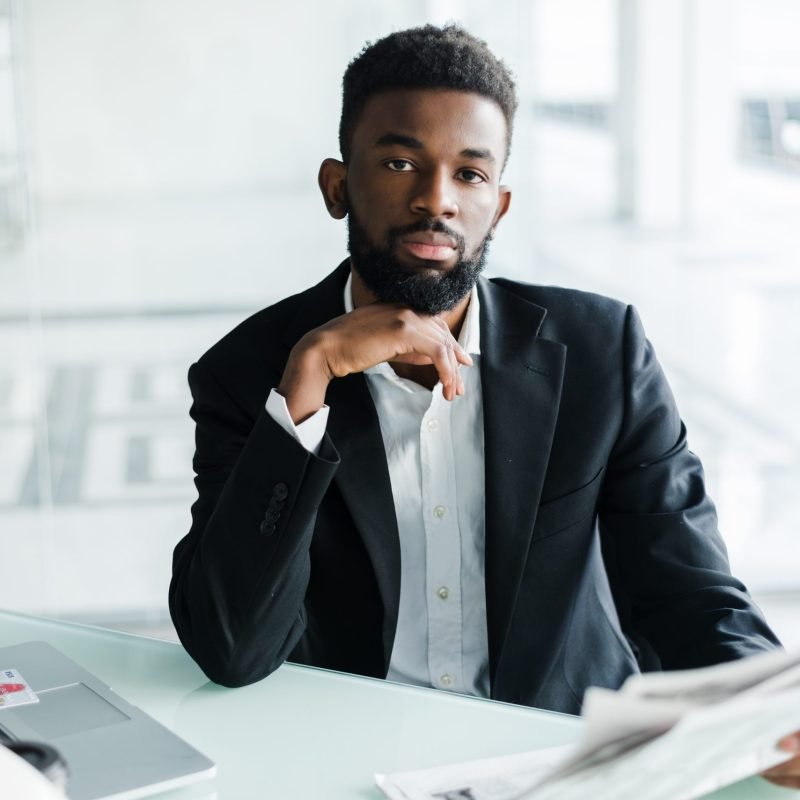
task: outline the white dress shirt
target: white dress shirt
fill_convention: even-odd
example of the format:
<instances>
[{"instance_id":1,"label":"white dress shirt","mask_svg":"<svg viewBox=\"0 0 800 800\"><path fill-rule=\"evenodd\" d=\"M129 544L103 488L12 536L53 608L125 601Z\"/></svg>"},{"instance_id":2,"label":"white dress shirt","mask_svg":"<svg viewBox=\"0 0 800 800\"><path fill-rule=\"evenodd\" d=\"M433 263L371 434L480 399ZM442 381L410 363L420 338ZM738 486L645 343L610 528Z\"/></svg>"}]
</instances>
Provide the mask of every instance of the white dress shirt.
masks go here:
<instances>
[{"instance_id":1,"label":"white dress shirt","mask_svg":"<svg viewBox=\"0 0 800 800\"><path fill-rule=\"evenodd\" d=\"M397 627L387 679L486 697L490 696L484 572L485 545L483 412L479 366L480 352L479 306L477 288L473 288L458 343L472 356L474 366L461 368L466 393L452 401L444 400L440 381L432 390L399 376L386 361L364 371L377 412L387 459L400 541L401 565L400 601ZM292 422L284 398L273 389L267 401L267 412L310 451L317 452L327 423L328 406L297 426ZM345 312L353 311L351 278L344 290Z\"/></svg>"}]
</instances>

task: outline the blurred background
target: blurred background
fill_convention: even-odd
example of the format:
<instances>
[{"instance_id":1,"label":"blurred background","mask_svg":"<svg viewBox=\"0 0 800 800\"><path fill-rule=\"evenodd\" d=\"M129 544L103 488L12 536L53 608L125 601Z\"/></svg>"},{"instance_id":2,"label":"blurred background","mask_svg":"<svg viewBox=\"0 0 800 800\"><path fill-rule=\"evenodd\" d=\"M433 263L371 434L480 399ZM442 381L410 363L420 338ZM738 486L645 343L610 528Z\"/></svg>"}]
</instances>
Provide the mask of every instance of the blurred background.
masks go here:
<instances>
[{"instance_id":1,"label":"blurred background","mask_svg":"<svg viewBox=\"0 0 800 800\"><path fill-rule=\"evenodd\" d=\"M0 0L0 607L173 637L166 606L172 548L190 527L193 439L186 369L217 339L250 313L319 280L345 256L344 225L328 218L315 186L318 164L336 152L341 74L365 41L411 25L458 20L489 43L517 74L521 101L507 181L515 188L514 203L493 244L490 273L599 291L636 304L669 377L689 430L690 446L703 458L735 572L746 582L785 642L800 644L800 549L793 545L800 517L800 380L795 361L800 332L800 4L795 0L507 0L311 1L284 3L249 0Z\"/></svg>"}]
</instances>

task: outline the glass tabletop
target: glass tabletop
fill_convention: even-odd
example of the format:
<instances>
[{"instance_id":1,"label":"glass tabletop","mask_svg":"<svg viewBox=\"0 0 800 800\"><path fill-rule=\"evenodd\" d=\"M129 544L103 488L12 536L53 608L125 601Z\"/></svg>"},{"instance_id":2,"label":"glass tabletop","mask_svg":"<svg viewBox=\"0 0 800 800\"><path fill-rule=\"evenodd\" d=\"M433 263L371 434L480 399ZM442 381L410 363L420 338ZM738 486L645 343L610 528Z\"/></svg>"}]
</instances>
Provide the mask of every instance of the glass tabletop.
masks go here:
<instances>
[{"instance_id":1,"label":"glass tabletop","mask_svg":"<svg viewBox=\"0 0 800 800\"><path fill-rule=\"evenodd\" d=\"M33 640L44 640L102 679L127 700L143 709L216 762L219 773L212 783L168 794L169 798L210 797L232 800L248 797L324 798L328 800L377 800L382 796L372 781L374 773L404 771L576 742L582 726L576 717L302 666L287 664L259 683L235 690L211 684L179 644L70 623L0 612L0 642L5 646ZM736 800L799 796L753 778L710 796L717 800Z\"/></svg>"}]
</instances>

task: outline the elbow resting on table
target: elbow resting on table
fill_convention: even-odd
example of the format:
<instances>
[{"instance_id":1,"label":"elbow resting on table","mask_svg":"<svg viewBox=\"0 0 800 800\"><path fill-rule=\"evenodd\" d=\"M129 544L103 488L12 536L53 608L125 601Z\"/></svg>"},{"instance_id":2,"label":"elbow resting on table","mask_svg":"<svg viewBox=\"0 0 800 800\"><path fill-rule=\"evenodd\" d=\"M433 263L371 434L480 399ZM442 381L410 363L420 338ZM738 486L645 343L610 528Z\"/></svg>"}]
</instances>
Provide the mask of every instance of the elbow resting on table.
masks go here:
<instances>
[{"instance_id":1,"label":"elbow resting on table","mask_svg":"<svg viewBox=\"0 0 800 800\"><path fill-rule=\"evenodd\" d=\"M257 639L250 637L242 637L231 646L230 640L215 643L210 637L203 637L202 643L195 640L177 625L178 634L183 645L211 682L230 688L239 688L261 681L277 670L286 661L305 630L305 614L301 610L283 642L277 647L262 636Z\"/></svg>"}]
</instances>

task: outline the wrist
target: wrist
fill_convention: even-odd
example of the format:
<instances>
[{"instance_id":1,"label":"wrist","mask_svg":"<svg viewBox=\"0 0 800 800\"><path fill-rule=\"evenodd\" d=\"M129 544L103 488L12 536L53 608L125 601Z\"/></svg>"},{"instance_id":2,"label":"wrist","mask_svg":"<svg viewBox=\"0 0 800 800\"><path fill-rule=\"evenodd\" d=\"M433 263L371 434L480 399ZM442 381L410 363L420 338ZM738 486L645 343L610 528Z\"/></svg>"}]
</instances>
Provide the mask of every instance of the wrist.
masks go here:
<instances>
[{"instance_id":1,"label":"wrist","mask_svg":"<svg viewBox=\"0 0 800 800\"><path fill-rule=\"evenodd\" d=\"M286 399L287 407L294 423L298 424L314 414L324 405L326 390L331 379L329 375L324 357L318 348L311 346L305 346L302 339L291 352L280 383L276 390Z\"/></svg>"}]
</instances>

